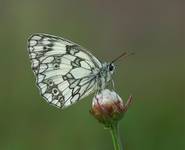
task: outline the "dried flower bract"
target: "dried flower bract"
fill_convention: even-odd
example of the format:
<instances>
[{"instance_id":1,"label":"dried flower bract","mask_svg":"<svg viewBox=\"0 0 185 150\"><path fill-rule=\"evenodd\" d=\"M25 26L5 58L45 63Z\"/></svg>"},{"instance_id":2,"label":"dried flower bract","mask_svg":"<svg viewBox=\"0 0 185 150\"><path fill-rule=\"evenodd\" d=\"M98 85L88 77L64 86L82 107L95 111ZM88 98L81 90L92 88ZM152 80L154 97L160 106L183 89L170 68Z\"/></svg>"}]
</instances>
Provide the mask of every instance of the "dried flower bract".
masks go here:
<instances>
[{"instance_id":1,"label":"dried flower bract","mask_svg":"<svg viewBox=\"0 0 185 150\"><path fill-rule=\"evenodd\" d=\"M127 111L128 107L132 101L132 96L130 96L126 103L124 103L120 96L114 91L111 91L107 89L104 89L93 98L92 107L90 111L93 116L100 122L104 124L106 127L110 127L108 126L114 123L117 123L123 116L126 111Z\"/></svg>"}]
</instances>

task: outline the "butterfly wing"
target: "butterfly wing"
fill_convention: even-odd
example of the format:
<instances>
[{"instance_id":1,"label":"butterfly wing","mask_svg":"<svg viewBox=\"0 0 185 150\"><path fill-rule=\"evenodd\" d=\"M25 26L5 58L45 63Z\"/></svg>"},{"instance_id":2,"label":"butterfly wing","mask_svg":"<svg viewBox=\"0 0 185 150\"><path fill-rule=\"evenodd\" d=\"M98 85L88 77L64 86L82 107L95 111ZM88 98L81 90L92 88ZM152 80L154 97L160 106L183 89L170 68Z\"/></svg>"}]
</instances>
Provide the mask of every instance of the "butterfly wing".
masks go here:
<instances>
[{"instance_id":1,"label":"butterfly wing","mask_svg":"<svg viewBox=\"0 0 185 150\"><path fill-rule=\"evenodd\" d=\"M93 73L94 68L99 69L103 66L102 65L99 60L86 50L79 45L67 40L60 37L44 34L34 34L29 38L28 42L28 46L29 56L32 63L32 68L36 77L36 82L41 94L45 99L48 102L56 106L61 108L65 108L76 102L81 99L93 92L96 88L97 83L94 72Z\"/></svg>"}]
</instances>

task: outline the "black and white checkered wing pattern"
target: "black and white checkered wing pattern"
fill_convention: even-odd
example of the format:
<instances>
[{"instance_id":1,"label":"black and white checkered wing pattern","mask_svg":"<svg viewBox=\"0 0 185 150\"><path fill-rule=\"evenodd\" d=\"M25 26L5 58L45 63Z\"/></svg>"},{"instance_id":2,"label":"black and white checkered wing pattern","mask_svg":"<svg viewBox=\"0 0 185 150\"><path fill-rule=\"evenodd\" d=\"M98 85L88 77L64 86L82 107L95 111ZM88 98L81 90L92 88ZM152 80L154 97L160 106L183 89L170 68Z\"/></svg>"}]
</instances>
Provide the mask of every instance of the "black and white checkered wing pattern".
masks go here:
<instances>
[{"instance_id":1,"label":"black and white checkered wing pattern","mask_svg":"<svg viewBox=\"0 0 185 150\"><path fill-rule=\"evenodd\" d=\"M102 65L99 60L90 53L80 46L74 43L63 38L44 34L34 34L29 38L28 43L29 56L32 63L32 68L36 77L36 82L41 94L45 99L48 102L56 106L61 108L65 108L76 102L86 96L93 92L97 87L97 82L93 71L96 67L96 69L101 69Z\"/></svg>"}]
</instances>

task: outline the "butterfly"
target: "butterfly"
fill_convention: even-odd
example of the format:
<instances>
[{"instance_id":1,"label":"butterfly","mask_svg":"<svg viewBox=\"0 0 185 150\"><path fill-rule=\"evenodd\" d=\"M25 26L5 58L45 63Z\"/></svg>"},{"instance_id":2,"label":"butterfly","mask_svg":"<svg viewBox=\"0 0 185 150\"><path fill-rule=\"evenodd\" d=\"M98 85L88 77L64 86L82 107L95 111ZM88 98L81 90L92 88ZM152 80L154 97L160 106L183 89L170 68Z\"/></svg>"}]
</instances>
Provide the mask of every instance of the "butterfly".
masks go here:
<instances>
[{"instance_id":1,"label":"butterfly","mask_svg":"<svg viewBox=\"0 0 185 150\"><path fill-rule=\"evenodd\" d=\"M36 77L36 83L43 98L49 103L57 107L64 109L82 99L90 94L103 89L107 86L108 82L112 80L112 76L114 72L115 68L113 63L118 59L126 54L124 53L110 63L104 62L103 63L99 60L87 50L81 46L73 42L63 38L56 36L46 34L38 33L30 36L28 40L28 47L29 57L31 61L32 65L32 69Z\"/></svg>"}]
</instances>

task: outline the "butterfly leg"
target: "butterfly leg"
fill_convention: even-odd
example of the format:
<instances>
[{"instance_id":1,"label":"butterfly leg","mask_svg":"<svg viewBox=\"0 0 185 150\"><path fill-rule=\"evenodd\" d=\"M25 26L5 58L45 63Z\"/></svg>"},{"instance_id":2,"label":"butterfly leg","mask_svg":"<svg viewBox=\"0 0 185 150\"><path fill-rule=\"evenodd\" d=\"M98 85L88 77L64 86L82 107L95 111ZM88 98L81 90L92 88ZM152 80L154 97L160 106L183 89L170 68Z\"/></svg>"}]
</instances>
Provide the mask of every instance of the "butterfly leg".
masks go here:
<instances>
[{"instance_id":1,"label":"butterfly leg","mask_svg":"<svg viewBox=\"0 0 185 150\"><path fill-rule=\"evenodd\" d=\"M111 81L112 83L113 90L115 90L115 86L113 78Z\"/></svg>"}]
</instances>

